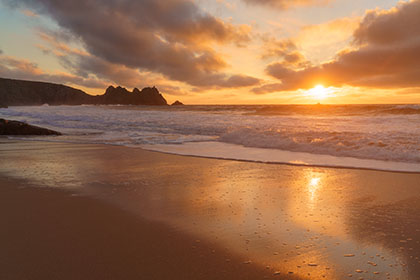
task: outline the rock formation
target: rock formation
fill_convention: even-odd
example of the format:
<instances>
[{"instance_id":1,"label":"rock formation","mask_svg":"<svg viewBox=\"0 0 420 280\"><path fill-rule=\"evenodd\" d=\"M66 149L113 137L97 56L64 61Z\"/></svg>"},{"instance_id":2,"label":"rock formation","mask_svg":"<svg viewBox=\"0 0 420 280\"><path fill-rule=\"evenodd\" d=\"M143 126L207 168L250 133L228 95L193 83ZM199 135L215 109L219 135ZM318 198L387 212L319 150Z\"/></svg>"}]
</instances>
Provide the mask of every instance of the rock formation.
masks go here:
<instances>
[{"instance_id":1,"label":"rock formation","mask_svg":"<svg viewBox=\"0 0 420 280\"><path fill-rule=\"evenodd\" d=\"M176 106L185 105L183 103L177 100L175 102L170 105L172 106Z\"/></svg>"},{"instance_id":2,"label":"rock formation","mask_svg":"<svg viewBox=\"0 0 420 280\"><path fill-rule=\"evenodd\" d=\"M10 120L0 119L0 135L61 135L61 133L51 130L35 126L29 125L25 123L17 121Z\"/></svg>"},{"instance_id":3,"label":"rock formation","mask_svg":"<svg viewBox=\"0 0 420 280\"><path fill-rule=\"evenodd\" d=\"M141 90L136 88L131 92L124 88L110 86L103 95L92 96L78 89L62 85L42 82L37 82L18 80L0 78L0 102L4 107L11 106L40 105L46 104L53 105L70 105L93 104L105 104L109 105L113 104L134 105L168 105L164 97L161 95L156 87L147 87Z\"/></svg>"},{"instance_id":4,"label":"rock formation","mask_svg":"<svg viewBox=\"0 0 420 280\"><path fill-rule=\"evenodd\" d=\"M74 105L87 104L92 103L93 97L81 91L67 86L55 84L39 82L6 79L0 78L0 104L7 106L36 105L41 105L45 104L54 105Z\"/></svg>"},{"instance_id":5,"label":"rock formation","mask_svg":"<svg viewBox=\"0 0 420 280\"><path fill-rule=\"evenodd\" d=\"M151 88L149 87L140 90L136 88L131 92L124 88L119 86L117 87L109 86L106 91L104 95L96 96L95 104L112 104L135 105L167 105L167 102L163 96L161 95L156 87Z\"/></svg>"}]
</instances>

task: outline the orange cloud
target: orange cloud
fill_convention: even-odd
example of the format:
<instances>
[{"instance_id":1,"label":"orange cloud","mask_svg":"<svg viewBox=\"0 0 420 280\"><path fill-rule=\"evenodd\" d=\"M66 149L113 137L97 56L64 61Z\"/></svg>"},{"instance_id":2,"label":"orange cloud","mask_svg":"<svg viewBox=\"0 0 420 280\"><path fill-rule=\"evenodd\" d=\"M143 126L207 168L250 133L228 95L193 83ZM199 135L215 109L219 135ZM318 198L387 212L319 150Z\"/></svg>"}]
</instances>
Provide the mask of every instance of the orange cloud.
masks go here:
<instances>
[{"instance_id":1,"label":"orange cloud","mask_svg":"<svg viewBox=\"0 0 420 280\"><path fill-rule=\"evenodd\" d=\"M246 3L256 5L262 5L284 10L294 7L299 6L320 6L328 4L332 0L242 0Z\"/></svg>"},{"instance_id":2,"label":"orange cloud","mask_svg":"<svg viewBox=\"0 0 420 280\"><path fill-rule=\"evenodd\" d=\"M38 17L38 15L32 11L27 9L25 9L21 11L21 13L28 17L30 17L35 18L33 17Z\"/></svg>"},{"instance_id":3,"label":"orange cloud","mask_svg":"<svg viewBox=\"0 0 420 280\"><path fill-rule=\"evenodd\" d=\"M37 64L23 59L18 59L13 57L2 55L0 53L0 76L6 78L23 79L41 81L61 83L69 84L75 84L84 86L90 88L103 88L107 85L95 78L88 77L84 78L76 75L72 75L67 73L48 73L39 68Z\"/></svg>"},{"instance_id":4,"label":"orange cloud","mask_svg":"<svg viewBox=\"0 0 420 280\"><path fill-rule=\"evenodd\" d=\"M305 67L309 63L301 52L297 48L296 44L290 39L280 40L270 37L263 37L263 44L262 51L263 49L262 58L267 59L273 58L280 59L280 62L284 65L288 65L289 67L300 68Z\"/></svg>"},{"instance_id":5,"label":"orange cloud","mask_svg":"<svg viewBox=\"0 0 420 280\"><path fill-rule=\"evenodd\" d=\"M396 7L388 11L369 11L364 18L354 33L354 41L358 48L354 50L346 50L339 52L333 61L316 66L310 66L299 70L295 70L280 62L273 63L267 66L266 73L282 82L275 87L277 91L304 89L310 88L317 84L321 83L325 86L341 86L345 85L366 87L389 88L420 87L420 29L416 27L420 26L420 0L413 0L408 2L402 2ZM253 91L261 93L265 88L258 88ZM266 92L270 92L271 88L266 86Z\"/></svg>"},{"instance_id":6,"label":"orange cloud","mask_svg":"<svg viewBox=\"0 0 420 280\"><path fill-rule=\"evenodd\" d=\"M40 14L50 16L60 27L60 31L70 34L84 46L91 59L87 61L99 60L116 66L143 72L151 72L158 75L163 75L170 80L183 82L195 87L206 88L219 88L235 86L240 87L258 84L258 79L250 77L245 79L241 76L225 73L228 64L224 59L214 48L213 44L231 44L242 47L249 41L251 28L246 25L235 25L202 11L194 1L186 0L140 0L136 1L120 0L112 0L108 1L96 0L89 1L81 0L66 1L44 0L35 1L27 0L15 0L13 5L32 8ZM87 54L77 54L74 50L66 49L67 45L59 44L47 37L43 40L51 40L57 55L63 54L71 54L63 57L67 64L74 68L85 66L80 72L87 71L94 66L89 66L86 61L81 61L81 57L87 57Z\"/></svg>"}]
</instances>

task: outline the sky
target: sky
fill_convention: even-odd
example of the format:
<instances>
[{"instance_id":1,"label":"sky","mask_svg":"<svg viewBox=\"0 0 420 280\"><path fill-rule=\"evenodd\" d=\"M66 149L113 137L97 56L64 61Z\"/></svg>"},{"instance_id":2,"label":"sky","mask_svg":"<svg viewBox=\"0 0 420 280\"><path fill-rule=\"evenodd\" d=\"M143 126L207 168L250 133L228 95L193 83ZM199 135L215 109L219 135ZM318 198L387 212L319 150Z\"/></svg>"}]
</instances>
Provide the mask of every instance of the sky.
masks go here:
<instances>
[{"instance_id":1,"label":"sky","mask_svg":"<svg viewBox=\"0 0 420 280\"><path fill-rule=\"evenodd\" d=\"M320 102L324 104L409 103L420 103L420 0L200 0L0 0L0 77L61 83L81 89L90 94L102 94L109 85L119 85L129 89L156 86L170 102L180 100L187 104L311 104Z\"/></svg>"}]
</instances>

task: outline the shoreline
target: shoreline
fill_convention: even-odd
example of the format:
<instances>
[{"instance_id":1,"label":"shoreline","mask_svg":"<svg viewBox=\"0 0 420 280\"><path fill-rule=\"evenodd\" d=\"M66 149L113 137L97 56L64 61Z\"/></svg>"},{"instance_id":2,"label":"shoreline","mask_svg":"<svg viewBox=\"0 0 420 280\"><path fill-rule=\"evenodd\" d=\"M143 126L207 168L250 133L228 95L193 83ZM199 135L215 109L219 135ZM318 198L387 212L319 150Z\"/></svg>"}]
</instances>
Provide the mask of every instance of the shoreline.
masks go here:
<instances>
[{"instance_id":1,"label":"shoreline","mask_svg":"<svg viewBox=\"0 0 420 280\"><path fill-rule=\"evenodd\" d=\"M278 165L302 167L324 168L331 169L357 170L366 171L372 171L392 173L403 174L420 174L420 171L406 171L390 170L382 169L368 168L358 167L336 166L309 164L288 163L286 162L270 162L254 160L246 160L231 158L227 158L215 157L195 155L184 154L180 154L162 151L144 148L140 147L135 147L141 149L142 149L147 151L179 156L188 157L194 157L196 158L211 159L229 161L234 161L248 163L266 164L271 165ZM108 145L107 143L102 145ZM316 155L318 154L313 154Z\"/></svg>"},{"instance_id":2,"label":"shoreline","mask_svg":"<svg viewBox=\"0 0 420 280\"><path fill-rule=\"evenodd\" d=\"M156 257L153 250L142 256L140 244L129 260L130 265L121 264L118 256L125 256L118 249L120 241L129 249L128 240L135 242L138 237L147 245L165 243L164 252L172 251L175 243L182 258L167 254L153 271L143 267L149 273L169 273L167 264L178 263L179 269L186 270L192 266L197 268L197 274L191 279L259 279L265 276L269 279L324 279L344 279L349 275L358 276L356 270L361 270L368 279L379 279L388 273L394 278L413 279L420 276L420 226L420 188L420 174L294 166L180 156L120 146L9 140L0 142L0 191L6 193L0 196L4 225L20 226L20 230L13 234L6 230L1 241L19 245L20 240L26 240L38 248L38 254L49 254L49 249L38 245L45 243L58 224L63 231L59 234L79 234L85 230L92 238L105 232L113 232L114 239L102 240L100 248L104 248L108 263L116 262L114 271L137 271L132 259L148 259ZM86 213L92 220L71 227L59 220L58 210L76 223ZM0 263L5 265L4 272L18 263L31 267L30 260L14 261L3 256ZM158 235L142 236L144 225L160 231ZM56 255L53 259L65 259L62 263L70 265L66 251L61 251L62 256ZM53 224L49 215L35 215L39 208L56 216ZM66 247L66 235L50 246ZM200 257L195 250L203 245L207 253ZM8 250L20 249L19 257L25 257L24 247L12 248ZM175 275L184 280L188 271L181 271ZM136 232L135 238L126 236L132 227ZM150 275L144 279L168 279ZM103 209L90 214L91 207ZM39 230L35 239L30 230ZM230 276L225 278L221 270L226 270ZM106 243L111 243L112 251L108 250ZM200 275L201 270L213 276ZM86 242L80 235L77 242ZM119 224L121 219L128 222L124 225ZM80 247L76 255L84 253ZM112 222L107 217L111 215L115 218ZM40 202L44 194L49 197ZM83 273L82 267L78 266L79 273ZM8 182L16 187L7 187ZM98 224L91 226L93 219ZM176 242L179 238L187 242ZM372 266L367 262L374 262L376 266Z\"/></svg>"},{"instance_id":3,"label":"shoreline","mask_svg":"<svg viewBox=\"0 0 420 280\"><path fill-rule=\"evenodd\" d=\"M185 157L191 157L207 159L220 160L243 162L274 165L280 165L302 167L324 168L331 169L338 169L359 170L372 171L396 173L409 174L420 174L420 171L407 171L365 167L355 167L343 165L331 165L296 163L277 161L269 161L246 159L223 157L190 154L186 154L155 149L151 148L156 145L150 145L150 150L148 147L139 145L139 146L124 145L108 143L94 143L96 142L89 143L75 142L62 140L54 141L43 139L31 139L33 136L28 136L26 140L24 137L14 138L10 138L5 135L3 139L0 135L0 145L3 140L10 141L19 141L57 143L80 145L98 145L111 146L124 147L132 149L140 149L146 151ZM363 159L348 157L339 157L322 154L314 154L299 152L293 152L278 150L278 151L292 154L309 154L313 156L323 156L340 159L348 159L364 161L378 161L380 160ZM221 142L223 144L233 145L247 149L254 149L271 151L272 150L277 151L276 149L247 147L240 145L232 144ZM401 162L390 162L394 164L413 164L415 163ZM171 144L163 145L164 146L171 146ZM387 161L379 161L383 163Z\"/></svg>"}]
</instances>

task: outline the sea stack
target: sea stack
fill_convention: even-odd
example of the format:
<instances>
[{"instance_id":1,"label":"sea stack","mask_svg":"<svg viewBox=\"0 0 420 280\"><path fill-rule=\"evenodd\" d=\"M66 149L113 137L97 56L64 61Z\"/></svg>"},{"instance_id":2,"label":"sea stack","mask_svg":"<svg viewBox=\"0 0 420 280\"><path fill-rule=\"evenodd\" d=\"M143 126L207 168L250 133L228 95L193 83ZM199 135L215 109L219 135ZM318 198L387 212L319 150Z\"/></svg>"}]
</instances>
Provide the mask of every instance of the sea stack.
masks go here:
<instances>
[{"instance_id":1,"label":"sea stack","mask_svg":"<svg viewBox=\"0 0 420 280\"><path fill-rule=\"evenodd\" d=\"M177 100L175 102L170 105L172 106L176 106L185 105L183 103Z\"/></svg>"}]
</instances>

